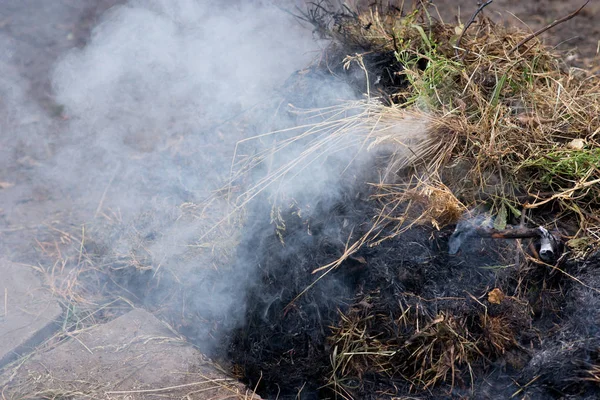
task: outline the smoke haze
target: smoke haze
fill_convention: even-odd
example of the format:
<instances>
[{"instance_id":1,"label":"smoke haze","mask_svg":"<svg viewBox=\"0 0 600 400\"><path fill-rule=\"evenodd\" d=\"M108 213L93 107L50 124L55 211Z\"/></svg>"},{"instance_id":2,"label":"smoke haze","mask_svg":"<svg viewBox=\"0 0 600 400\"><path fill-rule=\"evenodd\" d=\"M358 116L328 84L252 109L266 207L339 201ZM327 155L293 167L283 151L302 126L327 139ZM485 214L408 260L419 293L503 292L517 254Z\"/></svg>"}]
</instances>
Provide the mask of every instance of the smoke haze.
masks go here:
<instances>
[{"instance_id":1,"label":"smoke haze","mask_svg":"<svg viewBox=\"0 0 600 400\"><path fill-rule=\"evenodd\" d=\"M232 248L239 232L228 232L233 242L207 245L206 231L232 211L224 201L214 200L207 209L201 206L228 182L236 141L293 124L297 117L285 111L287 104L280 91L287 79L317 56L321 44L291 16L268 2L243 2L224 5L219 2L184 0L175 2L166 0L132 1L111 8L99 17L84 45L67 50L49 69L47 95L41 102L15 68L13 55L23 51L10 37L0 37L4 51L0 82L2 96L1 179L16 183L15 187L3 193L2 208L8 228L25 223L32 232L50 226L77 232L85 225L85 251L90 260L103 265L132 265L173 276L175 281L184 283L194 291L191 304L179 304L234 328L244 312L244 291L252 284L252 263L239 263L215 272L215 262ZM288 198L302 194L316 200L326 193L329 202L338 195L339 175L354 157L350 146L344 151L318 156L328 160L288 174L297 177L276 188L277 194ZM355 96L343 83L313 79L315 104L323 105ZM306 142L297 142L270 159L269 168L277 168L303 152ZM247 159L273 145L273 139L267 138L239 147L237 156ZM171 295L172 287L140 287L133 296L142 301L151 293L151 301ZM268 219L271 205L267 203L248 214L247 226L253 226L252 218ZM24 237L8 235L5 242L7 248ZM28 261L28 256L13 249L15 257ZM79 253L79 245L73 245L74 254ZM202 331L194 334L200 338L208 332ZM258 234L249 228L246 235Z\"/></svg>"}]
</instances>

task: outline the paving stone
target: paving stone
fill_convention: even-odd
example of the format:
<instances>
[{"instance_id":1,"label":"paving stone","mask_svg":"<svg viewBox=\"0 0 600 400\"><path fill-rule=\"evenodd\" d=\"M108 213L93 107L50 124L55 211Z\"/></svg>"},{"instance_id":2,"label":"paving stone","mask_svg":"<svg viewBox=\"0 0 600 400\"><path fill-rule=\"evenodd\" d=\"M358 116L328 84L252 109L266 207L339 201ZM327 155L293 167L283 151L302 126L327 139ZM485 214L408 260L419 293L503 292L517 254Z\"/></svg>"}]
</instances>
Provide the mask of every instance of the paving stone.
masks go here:
<instances>
[{"instance_id":1,"label":"paving stone","mask_svg":"<svg viewBox=\"0 0 600 400\"><path fill-rule=\"evenodd\" d=\"M5 386L2 393L9 398L34 398L42 396L61 396L76 399L149 399L153 398L204 399L252 399L252 391L223 373L208 359L150 313L136 309L112 321L73 335L73 338L53 348L38 352L15 371L6 371L0 378L0 384Z\"/></svg>"},{"instance_id":2,"label":"paving stone","mask_svg":"<svg viewBox=\"0 0 600 400\"><path fill-rule=\"evenodd\" d=\"M30 352L58 329L62 311L60 306L42 286L40 280L30 267L13 263L6 260L0 259L0 367L15 360L22 355Z\"/></svg>"}]
</instances>

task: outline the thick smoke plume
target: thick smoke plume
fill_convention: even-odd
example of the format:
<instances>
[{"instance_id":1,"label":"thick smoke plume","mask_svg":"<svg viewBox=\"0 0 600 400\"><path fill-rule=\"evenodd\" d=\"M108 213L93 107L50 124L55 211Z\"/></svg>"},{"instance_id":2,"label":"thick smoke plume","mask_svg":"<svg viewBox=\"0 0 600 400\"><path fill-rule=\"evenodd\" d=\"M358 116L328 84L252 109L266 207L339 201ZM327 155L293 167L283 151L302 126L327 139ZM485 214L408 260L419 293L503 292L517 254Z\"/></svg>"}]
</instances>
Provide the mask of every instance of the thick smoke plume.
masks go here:
<instances>
[{"instance_id":1,"label":"thick smoke plume","mask_svg":"<svg viewBox=\"0 0 600 400\"><path fill-rule=\"evenodd\" d=\"M198 209L229 181L236 141L292 124L293 115L286 113L287 101L279 92L288 78L318 55L319 42L290 15L272 4L255 2L230 3L184 0L175 2L166 0L140 1L133 0L104 12L84 46L69 51L56 61L50 76L54 106L50 112L29 96L27 86L20 80L1 80L3 93L2 150L8 173L10 163L28 163L26 190L43 191L50 201L39 203L39 215L52 215L65 226L79 231L82 224L86 226L85 251L90 259L105 265L135 265L174 277L174 282L186 282L195 292L179 305L235 326L244 310L244 291L252 282L252 264L239 263L221 272L212 271L220 250L197 241L209 228L232 211L224 201L214 200L207 212ZM315 163L301 173L289 172L294 179L275 189L278 195L293 197L303 193L315 199L326 193L329 202L338 192L338 175L356 156L349 148L328 157L328 164ZM315 89L312 104L330 104L336 99L353 97L350 90L342 84L311 79ZM137 300L144 302L150 291L155 299L169 296L170 286L129 288ZM274 144L269 137L239 148L237 156L250 158ZM301 141L280 151L269 162L284 165L303 151ZM264 219L271 212L268 200L261 209L248 214L247 226L252 226L253 215ZM5 213L16 208L16 200L6 200ZM32 224L41 223L41 217L30 216ZM8 57L14 43L6 43ZM132 285L136 278L119 284Z\"/></svg>"},{"instance_id":2,"label":"thick smoke plume","mask_svg":"<svg viewBox=\"0 0 600 400\"><path fill-rule=\"evenodd\" d=\"M58 171L73 171L73 182L83 183L81 199L97 218L108 210L118 210L126 215L124 223L104 241L116 255L142 257L156 269L176 276L175 281L186 282L193 295L184 296L181 306L207 319L220 321L221 329L238 325L245 309L245 291L253 281L253 264L240 262L228 267L220 265L214 273L215 251L193 251L206 245L197 238L203 237L210 224L217 222L230 211L223 202L213 203L207 216L194 214L200 221L182 213L181 203L202 204L216 190L227 184L236 141L272 129L271 124L286 125L286 117L270 106L282 101L277 91L291 74L308 63L318 49L310 33L301 29L292 18L273 6L244 3L227 6L192 1L174 2L134 2L110 11L94 30L87 46L69 54L57 65L53 78L57 101L65 107L64 113L70 119L68 145L61 147L51 176L60 176ZM310 191L311 184L318 192L324 181L331 181L330 171L314 170L310 181L302 180L302 189ZM202 343L208 336L210 327L192 326L190 335ZM160 287L137 295L141 298L166 296L172 288ZM255 152L271 143L253 141L244 151ZM261 210L255 210L256 218L268 218L269 210L266 203ZM278 157L287 159L285 152Z\"/></svg>"},{"instance_id":3,"label":"thick smoke plume","mask_svg":"<svg viewBox=\"0 0 600 400\"><path fill-rule=\"evenodd\" d=\"M109 11L93 31L89 42L83 49L71 52L56 67L53 79L57 102L65 107L64 113L70 120L68 141L58 149L56 166L50 177L57 176L59 171L70 171L77 182L87 181L101 193L104 184L114 179L109 189L118 206L136 210L148 204L149 197L172 198L173 203L197 199L222 186L235 142L248 132L235 131L222 123L272 98L274 91L293 72L313 57L314 43L304 32L290 27L292 21L276 8L245 4L230 7L193 1L171 2L165 1L133 2ZM100 200L88 194L84 196L93 203Z\"/></svg>"}]
</instances>

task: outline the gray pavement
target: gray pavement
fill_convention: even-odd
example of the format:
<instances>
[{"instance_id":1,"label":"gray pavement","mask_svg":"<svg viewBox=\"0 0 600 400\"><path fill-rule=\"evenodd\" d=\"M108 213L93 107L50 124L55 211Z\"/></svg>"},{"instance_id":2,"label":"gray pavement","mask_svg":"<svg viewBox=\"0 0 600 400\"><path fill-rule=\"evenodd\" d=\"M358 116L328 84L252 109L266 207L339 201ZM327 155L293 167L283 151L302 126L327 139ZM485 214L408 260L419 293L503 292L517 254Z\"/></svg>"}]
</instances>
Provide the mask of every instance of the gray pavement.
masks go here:
<instances>
[{"instance_id":1,"label":"gray pavement","mask_svg":"<svg viewBox=\"0 0 600 400\"><path fill-rule=\"evenodd\" d=\"M147 312L140 309L136 309L110 322L76 333L61 343L38 351L19 365L7 370L0 377L0 386L4 386L1 393L8 399L27 398L51 398L46 396L62 396L75 399L140 399L163 398L208 399L261 399L257 396L253 396L252 391L221 371L210 361L163 323Z\"/></svg>"},{"instance_id":2,"label":"gray pavement","mask_svg":"<svg viewBox=\"0 0 600 400\"><path fill-rule=\"evenodd\" d=\"M6 260L0 259L0 367L5 365L30 352L60 327L61 308L58 303L42 286L40 281L30 266L12 263Z\"/></svg>"}]
</instances>

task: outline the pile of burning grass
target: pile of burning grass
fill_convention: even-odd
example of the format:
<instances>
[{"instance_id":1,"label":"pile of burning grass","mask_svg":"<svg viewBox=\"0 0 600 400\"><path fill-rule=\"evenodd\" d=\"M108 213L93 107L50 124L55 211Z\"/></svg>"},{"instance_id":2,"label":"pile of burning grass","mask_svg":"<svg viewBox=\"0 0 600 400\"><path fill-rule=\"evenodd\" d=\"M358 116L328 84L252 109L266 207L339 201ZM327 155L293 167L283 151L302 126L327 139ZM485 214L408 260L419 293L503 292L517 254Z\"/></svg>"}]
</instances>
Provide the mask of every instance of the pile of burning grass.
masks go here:
<instances>
[{"instance_id":1,"label":"pile of burning grass","mask_svg":"<svg viewBox=\"0 0 600 400\"><path fill-rule=\"evenodd\" d=\"M179 287L166 272L127 260L112 263L108 281L149 307L180 318L171 324L200 345L211 340L210 355L229 364L231 371L268 398L389 398L409 395L418 398L501 398L597 395L600 381L600 276L597 257L584 258L600 246L600 220L595 215L600 208L599 77L566 66L557 55L529 33L497 25L480 13L465 25L445 24L420 2L414 8L372 6L364 10L337 9L321 1L300 17L313 24L316 33L332 42L314 64L290 78L284 89L291 106L282 128L238 142L230 186L216 195L229 199L233 211L204 232L197 247L213 249L215 272L202 271L203 281L185 284L169 299L159 287ZM559 227L567 251L551 265L538 259L534 240L511 241L466 236L460 255L449 255L448 243L456 223L468 215L501 231L511 225ZM239 290L212 284L231 271L251 283L245 302L243 326L203 307L174 311L171 303L196 304L197 291ZM336 169L349 151L356 168L346 165L331 195L287 191L286 183L321 169ZM334 104L318 90L325 83L354 90L352 100ZM184 214L201 221L210 205L185 205ZM258 151L245 151L259 141Z\"/></svg>"},{"instance_id":2,"label":"pile of burning grass","mask_svg":"<svg viewBox=\"0 0 600 400\"><path fill-rule=\"evenodd\" d=\"M109 270L85 275L83 281L98 277L107 288L171 318L172 325L200 344L210 342L211 356L227 362L234 373L268 398L385 398L407 396L414 398L505 398L597 395L600 389L600 275L598 251L600 244L600 141L600 78L567 66L533 34L495 24L480 12L464 25L445 24L420 2L412 8L372 6L362 10L338 9L321 0L300 17L331 43L314 64L290 78L284 89L292 106L286 109L296 124L238 142L230 186L216 195L228 198L234 210L221 221L211 221L194 249L210 249L215 263L201 272L202 282L182 282L136 254L111 261ZM513 224L559 228L567 251L552 264L539 260L534 242L466 237L461 255L449 255L448 243L456 223L469 214L501 231ZM356 152L341 179L330 198L300 191L290 199L285 182L316 170L340 167L336 153ZM199 291L214 293L237 291L246 294L243 326L202 305L194 309ZM334 105L317 91L323 82L348 84L355 93L351 100ZM212 204L185 204L181 218L204 220ZM222 287L215 283L232 271L252 286ZM82 260L83 238L76 240L79 264L91 265L98 260ZM63 297L75 300L70 282ZM141 247L154 241L153 234L140 240ZM258 140L258 151L244 151ZM191 249L182 256L197 259Z\"/></svg>"},{"instance_id":3,"label":"pile of burning grass","mask_svg":"<svg viewBox=\"0 0 600 400\"><path fill-rule=\"evenodd\" d=\"M253 160L254 166L273 159L279 151L298 141L306 146L298 158L267 171L267 175L237 200L240 209L259 197L266 188L332 151L357 146L361 151L380 149L386 164L371 165L378 181L351 189L367 195L306 216L306 221L293 223L301 213L271 213L276 226L265 234L256 263L263 282L251 294L246 326L234 335L231 359L255 383L259 375L273 395L286 383L302 392L305 383L321 396L325 387L345 399L414 394L426 396L485 396L495 392L514 397L526 391L533 396L597 393L600 342L596 339L597 321L583 327L576 314L568 315L564 304L592 307L600 301L595 263L580 261L600 246L600 220L595 216L600 208L600 77L569 67L534 34L496 24L481 13L483 6L466 25L445 24L420 2L412 8L372 6L362 11L332 8L328 2L319 2L298 18L311 23L317 34L332 41L317 62L287 82L291 100L310 106L310 77L332 76L349 84L364 99L318 109L293 109L301 127L266 134L284 138ZM552 264L539 260L533 241L499 241L471 238L471 249L454 258L447 255L447 241L453 225L470 212L484 215L500 231L512 225L542 225L560 231L567 251ZM302 236L310 220L330 221L341 208L362 210L335 222L336 241L324 232ZM332 297L327 279L343 283ZM571 366L559 360L567 353L574 356ZM289 255L300 239L300 255ZM485 379L497 373L491 383Z\"/></svg>"},{"instance_id":4,"label":"pile of burning grass","mask_svg":"<svg viewBox=\"0 0 600 400\"><path fill-rule=\"evenodd\" d=\"M323 0L299 18L313 23L316 33L332 41L315 64L290 79L288 98L295 104L314 105L313 88L305 83L315 77L331 76L350 84L363 99L325 108L292 110L301 118L301 128L285 129L258 136L285 136L277 145L256 156L254 160L263 160L301 140L308 150L296 159L269 174L248 192L241 205L274 182L283 180L296 166L314 161L315 154L341 150L359 144L362 150L385 147L396 149L380 182L378 198L382 201L384 219L396 203L406 203L419 198L420 208L406 219L412 225L419 214L428 214L424 220L438 227L457 222L462 210L472 210L483 205L495 219L498 227L526 218L539 224L549 210L579 250L596 248L600 243L600 221L596 216L600 191L600 148L597 135L600 131L600 77L568 66L534 34L496 24L481 13L476 14L465 26L440 22L420 1L410 10L401 7L373 5L360 12L344 8L336 10ZM444 215L440 222L434 215Z\"/></svg>"},{"instance_id":5,"label":"pile of burning grass","mask_svg":"<svg viewBox=\"0 0 600 400\"><path fill-rule=\"evenodd\" d=\"M392 182L380 182L373 197L381 204L378 223L387 224L388 235L374 235L370 230L359 243L378 244L422 223L438 228L457 222L463 212L483 206L493 217L495 227L503 228L512 222L527 221L564 229L571 256L580 256L584 250L596 249L600 243L600 221L595 215L600 205L600 141L600 78L566 66L556 54L529 33L497 25L481 14L464 25L444 24L420 4L411 10L393 7L384 10L374 7L364 12L331 12L322 4L303 16L315 25L319 33L334 40L325 58L328 69L340 71L334 60L345 53L341 66L348 71L353 63L365 73L365 93L400 113L419 111L430 118L429 137L417 148L401 143L412 150L413 158L401 165L397 159L406 160L405 151L393 158L390 165L395 166ZM470 379L474 387L473 364L491 364L509 352L522 351L525 345L534 346L534 308L561 315L555 304L538 304L535 283L550 287L550 303L563 299L564 280L534 272L537 261L526 255L515 263L517 269L495 282L504 288L478 292L479 298L429 299L433 307L404 294L397 297L398 308L384 312L386 301L376 295L368 307L349 308L333 331L333 384L347 396L353 396L343 381L352 376L362 382L369 374L409 383L411 389L426 389L445 381L451 388ZM373 55L393 54L394 59L380 68ZM523 359L512 357L513 369L523 365ZM509 300L502 293L515 293Z\"/></svg>"}]
</instances>

